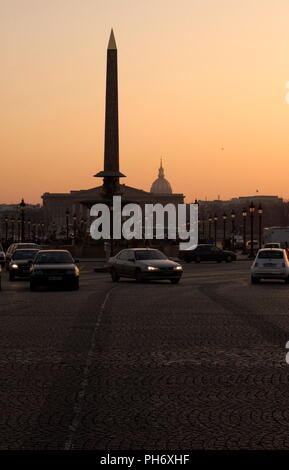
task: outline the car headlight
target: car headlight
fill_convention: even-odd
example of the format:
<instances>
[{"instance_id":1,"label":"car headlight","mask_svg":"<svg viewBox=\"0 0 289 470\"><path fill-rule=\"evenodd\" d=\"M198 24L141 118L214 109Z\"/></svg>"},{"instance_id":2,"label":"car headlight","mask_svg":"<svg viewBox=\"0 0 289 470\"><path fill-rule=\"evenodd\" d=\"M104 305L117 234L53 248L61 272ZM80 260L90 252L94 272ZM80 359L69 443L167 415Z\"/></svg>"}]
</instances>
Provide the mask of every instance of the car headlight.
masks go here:
<instances>
[{"instance_id":1,"label":"car headlight","mask_svg":"<svg viewBox=\"0 0 289 470\"><path fill-rule=\"evenodd\" d=\"M11 265L11 268L16 269L18 269L18 265L14 263Z\"/></svg>"},{"instance_id":2,"label":"car headlight","mask_svg":"<svg viewBox=\"0 0 289 470\"><path fill-rule=\"evenodd\" d=\"M173 269L177 271L182 271L183 270L182 266L175 266Z\"/></svg>"},{"instance_id":3,"label":"car headlight","mask_svg":"<svg viewBox=\"0 0 289 470\"><path fill-rule=\"evenodd\" d=\"M67 269L65 272L65 274L78 276L79 274L79 270L76 266L74 269Z\"/></svg>"},{"instance_id":4,"label":"car headlight","mask_svg":"<svg viewBox=\"0 0 289 470\"><path fill-rule=\"evenodd\" d=\"M151 266L148 266L146 269L149 271L158 271L159 269L159 268Z\"/></svg>"}]
</instances>

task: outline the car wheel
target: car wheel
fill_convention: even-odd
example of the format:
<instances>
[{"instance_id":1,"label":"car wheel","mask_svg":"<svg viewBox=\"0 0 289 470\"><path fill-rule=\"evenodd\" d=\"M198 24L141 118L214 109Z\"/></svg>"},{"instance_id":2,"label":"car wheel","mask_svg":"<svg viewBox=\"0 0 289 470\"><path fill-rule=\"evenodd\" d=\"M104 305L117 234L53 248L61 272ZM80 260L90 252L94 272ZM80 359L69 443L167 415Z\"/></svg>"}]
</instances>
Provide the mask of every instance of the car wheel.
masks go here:
<instances>
[{"instance_id":1,"label":"car wheel","mask_svg":"<svg viewBox=\"0 0 289 470\"><path fill-rule=\"evenodd\" d=\"M14 281L15 279L15 277L13 273L9 272L9 279L10 281Z\"/></svg>"},{"instance_id":2,"label":"car wheel","mask_svg":"<svg viewBox=\"0 0 289 470\"><path fill-rule=\"evenodd\" d=\"M169 281L173 284L178 284L180 282L180 278L174 278L176 279L172 279Z\"/></svg>"},{"instance_id":3,"label":"car wheel","mask_svg":"<svg viewBox=\"0 0 289 470\"><path fill-rule=\"evenodd\" d=\"M227 255L229 256L226 256L226 262L229 263L233 261L233 259L231 255Z\"/></svg>"},{"instance_id":4,"label":"car wheel","mask_svg":"<svg viewBox=\"0 0 289 470\"><path fill-rule=\"evenodd\" d=\"M111 270L111 278L113 282L118 282L120 278L120 277L117 272L113 267Z\"/></svg>"},{"instance_id":5,"label":"car wheel","mask_svg":"<svg viewBox=\"0 0 289 470\"><path fill-rule=\"evenodd\" d=\"M137 269L135 274L135 278L137 283L141 283L143 280L142 273L141 275L141 270L139 269Z\"/></svg>"},{"instance_id":6,"label":"car wheel","mask_svg":"<svg viewBox=\"0 0 289 470\"><path fill-rule=\"evenodd\" d=\"M254 284L260 283L260 279L258 278L254 278L256 277L251 276L251 283Z\"/></svg>"},{"instance_id":7,"label":"car wheel","mask_svg":"<svg viewBox=\"0 0 289 470\"><path fill-rule=\"evenodd\" d=\"M195 258L195 262L198 263L202 262L201 261L201 260L200 256L196 256Z\"/></svg>"}]
</instances>

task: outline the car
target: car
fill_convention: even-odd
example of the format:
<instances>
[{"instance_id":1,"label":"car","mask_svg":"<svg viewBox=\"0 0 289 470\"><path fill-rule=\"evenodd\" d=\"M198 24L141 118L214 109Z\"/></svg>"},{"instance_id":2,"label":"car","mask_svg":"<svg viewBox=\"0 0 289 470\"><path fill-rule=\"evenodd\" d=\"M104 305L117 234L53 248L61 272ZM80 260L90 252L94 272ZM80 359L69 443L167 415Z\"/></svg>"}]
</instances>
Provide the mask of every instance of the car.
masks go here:
<instances>
[{"instance_id":1,"label":"car","mask_svg":"<svg viewBox=\"0 0 289 470\"><path fill-rule=\"evenodd\" d=\"M253 250L255 251L259 249L259 242L257 240L253 240ZM248 242L247 240L246 247L247 251L250 251L251 247L251 240L249 240Z\"/></svg>"},{"instance_id":2,"label":"car","mask_svg":"<svg viewBox=\"0 0 289 470\"><path fill-rule=\"evenodd\" d=\"M5 253L1 244L0 245L0 267L4 267L5 266L5 262L6 258Z\"/></svg>"},{"instance_id":3,"label":"car","mask_svg":"<svg viewBox=\"0 0 289 470\"><path fill-rule=\"evenodd\" d=\"M193 250L189 250L180 252L180 257L186 262L190 262L194 261L199 264L202 261L210 261L223 262L221 261L231 262L236 260L236 254L233 252L228 250L224 250L214 245L208 244L200 244Z\"/></svg>"},{"instance_id":4,"label":"car","mask_svg":"<svg viewBox=\"0 0 289 470\"><path fill-rule=\"evenodd\" d=\"M2 266L0 264L0 292L2 288L1 274L2 270Z\"/></svg>"},{"instance_id":5,"label":"car","mask_svg":"<svg viewBox=\"0 0 289 470\"><path fill-rule=\"evenodd\" d=\"M111 275L112 281L115 282L119 281L120 277L133 278L138 282L154 280L170 280L171 284L176 284L180 281L183 271L182 266L178 263L169 259L166 255L159 250L150 248L132 248L122 250L115 256L109 258L108 264Z\"/></svg>"},{"instance_id":6,"label":"car","mask_svg":"<svg viewBox=\"0 0 289 470\"><path fill-rule=\"evenodd\" d=\"M50 284L57 285L62 284L75 290L79 289L79 269L76 264L77 262L73 258L70 252L66 250L40 250L36 255L31 266L30 273L30 288L33 292L37 287Z\"/></svg>"},{"instance_id":7,"label":"car","mask_svg":"<svg viewBox=\"0 0 289 470\"><path fill-rule=\"evenodd\" d=\"M263 248L281 248L281 244L278 242L273 242L269 243L266 243Z\"/></svg>"},{"instance_id":8,"label":"car","mask_svg":"<svg viewBox=\"0 0 289 470\"><path fill-rule=\"evenodd\" d=\"M265 248L258 250L256 257L251 267L251 282L254 284L259 283L263 279L283 279L287 283L289 283L289 263L287 255L286 250L282 249L272 248Z\"/></svg>"},{"instance_id":9,"label":"car","mask_svg":"<svg viewBox=\"0 0 289 470\"><path fill-rule=\"evenodd\" d=\"M10 261L14 251L17 249L29 249L31 248L40 250L41 248L41 246L35 243L31 243L27 242L28 243L23 242L20 243L14 243L10 245L6 252L6 269L9 270L9 267Z\"/></svg>"},{"instance_id":10,"label":"car","mask_svg":"<svg viewBox=\"0 0 289 470\"><path fill-rule=\"evenodd\" d=\"M30 277L30 268L33 260L37 253L38 253L39 249L16 249L13 253L9 265L9 280L13 282L16 277Z\"/></svg>"}]
</instances>

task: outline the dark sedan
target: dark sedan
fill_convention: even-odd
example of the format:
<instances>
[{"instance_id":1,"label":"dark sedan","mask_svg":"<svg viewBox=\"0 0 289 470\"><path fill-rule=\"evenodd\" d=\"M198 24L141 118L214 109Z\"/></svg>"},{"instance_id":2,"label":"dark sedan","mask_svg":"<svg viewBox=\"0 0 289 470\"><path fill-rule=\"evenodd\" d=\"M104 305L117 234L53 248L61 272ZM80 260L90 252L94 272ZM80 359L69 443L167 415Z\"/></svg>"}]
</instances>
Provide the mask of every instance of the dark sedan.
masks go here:
<instances>
[{"instance_id":1,"label":"dark sedan","mask_svg":"<svg viewBox=\"0 0 289 470\"><path fill-rule=\"evenodd\" d=\"M189 262L196 261L194 262L199 263L202 261L210 261L223 262L221 261L231 262L236 260L236 255L233 251L223 250L214 245L204 244L200 244L193 250L184 251L180 252L180 256L184 261Z\"/></svg>"},{"instance_id":2,"label":"dark sedan","mask_svg":"<svg viewBox=\"0 0 289 470\"><path fill-rule=\"evenodd\" d=\"M153 280L169 280L174 284L179 282L183 272L182 265L167 258L167 256L157 249L143 248L136 248L134 249L124 249L115 256L109 259L109 264L112 280L116 282L122 277L134 278L137 282Z\"/></svg>"},{"instance_id":3,"label":"dark sedan","mask_svg":"<svg viewBox=\"0 0 289 470\"><path fill-rule=\"evenodd\" d=\"M9 265L9 280L12 281L17 277L30 277L30 268L33 260L39 250L37 249L16 249L12 255Z\"/></svg>"},{"instance_id":4,"label":"dark sedan","mask_svg":"<svg viewBox=\"0 0 289 470\"><path fill-rule=\"evenodd\" d=\"M79 269L76 265L74 260L71 255L67 250L40 250L33 261L30 274L30 289L33 290L40 286L51 284L58 285L64 285L76 291L79 287Z\"/></svg>"}]
</instances>

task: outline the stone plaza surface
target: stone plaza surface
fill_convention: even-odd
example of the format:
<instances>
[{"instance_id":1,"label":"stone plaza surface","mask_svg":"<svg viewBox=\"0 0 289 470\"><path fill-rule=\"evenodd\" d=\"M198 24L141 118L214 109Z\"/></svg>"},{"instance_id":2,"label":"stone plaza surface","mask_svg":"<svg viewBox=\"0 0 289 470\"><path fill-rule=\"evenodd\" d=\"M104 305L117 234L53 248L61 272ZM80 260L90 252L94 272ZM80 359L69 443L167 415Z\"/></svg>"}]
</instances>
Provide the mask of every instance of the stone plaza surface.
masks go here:
<instances>
[{"instance_id":1,"label":"stone plaza surface","mask_svg":"<svg viewBox=\"0 0 289 470\"><path fill-rule=\"evenodd\" d=\"M0 401L0 449L268 449L289 449L289 414L288 379L289 367L285 360L285 345L289 337L289 287L281 282L267 282L254 286L250 285L249 260L230 264L201 263L184 266L184 275L180 285L172 285L166 281L140 284L128 279L113 285L108 274L93 272L93 263L81 263L81 286L78 292L59 290L30 292L28 281L9 282L7 273L2 273L0 345L1 396Z\"/></svg>"}]
</instances>

